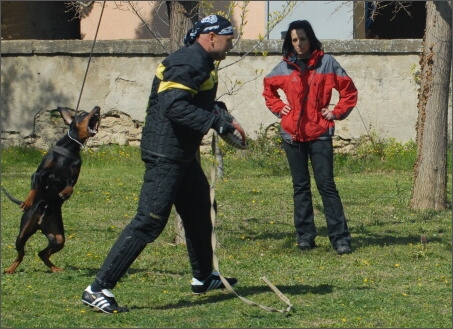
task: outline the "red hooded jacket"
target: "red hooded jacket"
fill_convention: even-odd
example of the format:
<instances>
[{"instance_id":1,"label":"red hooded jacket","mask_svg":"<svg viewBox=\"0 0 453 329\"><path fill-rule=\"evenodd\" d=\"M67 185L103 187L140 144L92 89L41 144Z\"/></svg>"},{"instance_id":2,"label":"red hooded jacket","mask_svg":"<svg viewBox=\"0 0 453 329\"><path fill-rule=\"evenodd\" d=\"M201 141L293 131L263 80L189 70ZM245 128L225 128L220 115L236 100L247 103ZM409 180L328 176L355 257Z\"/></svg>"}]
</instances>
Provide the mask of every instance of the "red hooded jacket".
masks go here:
<instances>
[{"instance_id":1,"label":"red hooded jacket","mask_svg":"<svg viewBox=\"0 0 453 329\"><path fill-rule=\"evenodd\" d=\"M304 142L319 139L331 138L334 133L335 122L324 119L321 113L322 108L328 108L332 94L332 89L336 89L339 93L339 100L332 112L336 120L341 120L347 117L357 103L358 92L352 80L334 58L320 50L315 50L302 70L296 63L296 57L292 54L282 60L264 79L264 89L263 94L267 108L281 118L281 126L283 138L288 141ZM280 112L285 104L278 92L279 88L286 95L286 103L293 109L286 115L281 116Z\"/></svg>"}]
</instances>

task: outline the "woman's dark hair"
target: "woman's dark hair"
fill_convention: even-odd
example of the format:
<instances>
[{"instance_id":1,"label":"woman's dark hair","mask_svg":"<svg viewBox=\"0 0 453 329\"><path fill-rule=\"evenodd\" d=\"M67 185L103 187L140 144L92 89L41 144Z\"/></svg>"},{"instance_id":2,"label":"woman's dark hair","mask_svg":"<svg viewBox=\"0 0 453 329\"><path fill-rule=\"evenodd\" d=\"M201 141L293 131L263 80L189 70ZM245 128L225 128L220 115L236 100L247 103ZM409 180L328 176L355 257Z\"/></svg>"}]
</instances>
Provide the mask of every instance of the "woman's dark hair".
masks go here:
<instances>
[{"instance_id":1,"label":"woman's dark hair","mask_svg":"<svg viewBox=\"0 0 453 329\"><path fill-rule=\"evenodd\" d=\"M291 35L291 31L300 29L304 30L310 42L310 51L318 50L322 50L322 43L318 40L310 23L306 20L298 20L290 23L283 42L282 51L283 56L286 57L290 54L294 52L294 48L292 44Z\"/></svg>"}]
</instances>

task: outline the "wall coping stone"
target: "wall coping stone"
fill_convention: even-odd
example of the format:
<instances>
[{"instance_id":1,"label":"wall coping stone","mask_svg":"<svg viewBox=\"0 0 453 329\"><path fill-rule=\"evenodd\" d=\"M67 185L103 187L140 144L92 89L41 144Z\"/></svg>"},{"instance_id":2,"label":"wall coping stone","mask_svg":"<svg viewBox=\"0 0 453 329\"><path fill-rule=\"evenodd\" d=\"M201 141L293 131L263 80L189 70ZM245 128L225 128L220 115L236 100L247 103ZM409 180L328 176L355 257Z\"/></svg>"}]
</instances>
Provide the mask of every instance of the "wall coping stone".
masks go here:
<instances>
[{"instance_id":1,"label":"wall coping stone","mask_svg":"<svg viewBox=\"0 0 453 329\"><path fill-rule=\"evenodd\" d=\"M323 44L325 51L331 54L360 54L364 55L389 54L420 54L422 51L422 39L393 39L389 40L377 39L356 39L354 40L320 40ZM1 56L36 55L66 55L70 56L83 55L89 55L93 46L93 40L1 40ZM126 56L139 55L158 57L166 56L167 52L164 50L169 48L169 39L155 40L157 39L141 39L139 40L97 40L94 47L93 56L100 55ZM260 43L256 40L240 40L229 53L232 55L240 56L249 52L248 56L268 54L266 55L277 55L281 54L281 47L284 40L265 40Z\"/></svg>"}]
</instances>

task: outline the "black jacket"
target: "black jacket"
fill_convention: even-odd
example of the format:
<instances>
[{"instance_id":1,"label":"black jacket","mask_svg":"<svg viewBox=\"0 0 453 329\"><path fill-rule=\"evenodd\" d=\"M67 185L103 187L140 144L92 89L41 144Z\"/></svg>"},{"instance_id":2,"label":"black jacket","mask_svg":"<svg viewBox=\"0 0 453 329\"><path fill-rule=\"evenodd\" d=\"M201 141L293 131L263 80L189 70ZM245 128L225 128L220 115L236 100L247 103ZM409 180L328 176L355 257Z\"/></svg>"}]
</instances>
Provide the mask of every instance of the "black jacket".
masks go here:
<instances>
[{"instance_id":1,"label":"black jacket","mask_svg":"<svg viewBox=\"0 0 453 329\"><path fill-rule=\"evenodd\" d=\"M191 161L195 156L203 137L213 125L215 115L212 111L216 95L218 81L213 59L196 41L193 45L181 48L164 59L157 69L153 82L148 104L146 117L141 139L142 157L144 161L151 155L164 157L174 160L184 162Z\"/></svg>"}]
</instances>

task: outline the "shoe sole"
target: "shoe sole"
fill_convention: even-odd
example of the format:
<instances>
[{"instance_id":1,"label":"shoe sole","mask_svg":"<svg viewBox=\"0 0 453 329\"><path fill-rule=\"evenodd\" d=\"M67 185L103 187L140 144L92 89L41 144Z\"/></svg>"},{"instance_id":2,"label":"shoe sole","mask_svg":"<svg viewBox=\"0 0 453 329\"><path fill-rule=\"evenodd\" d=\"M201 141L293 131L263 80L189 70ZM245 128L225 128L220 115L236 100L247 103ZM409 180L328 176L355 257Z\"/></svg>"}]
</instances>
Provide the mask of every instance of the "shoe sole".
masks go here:
<instances>
[{"instance_id":1,"label":"shoe sole","mask_svg":"<svg viewBox=\"0 0 453 329\"><path fill-rule=\"evenodd\" d=\"M104 313L107 314L123 313L125 312L109 312L102 309L82 299L82 302L91 308L95 309Z\"/></svg>"}]
</instances>

